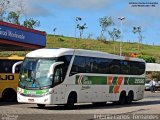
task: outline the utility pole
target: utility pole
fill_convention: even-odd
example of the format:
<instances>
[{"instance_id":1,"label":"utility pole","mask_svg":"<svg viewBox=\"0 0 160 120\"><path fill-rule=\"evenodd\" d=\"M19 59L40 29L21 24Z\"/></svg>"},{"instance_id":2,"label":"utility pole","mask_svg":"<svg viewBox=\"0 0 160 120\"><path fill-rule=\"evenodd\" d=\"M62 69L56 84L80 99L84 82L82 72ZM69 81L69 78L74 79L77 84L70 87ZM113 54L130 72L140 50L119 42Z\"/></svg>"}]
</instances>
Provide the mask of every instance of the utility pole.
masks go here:
<instances>
[{"instance_id":1,"label":"utility pole","mask_svg":"<svg viewBox=\"0 0 160 120\"><path fill-rule=\"evenodd\" d=\"M123 39L122 41L123 35L123 28L122 30L123 20L126 18L124 17L118 17L118 18L121 22L121 30L122 36L121 34L122 37L120 43L120 56L122 56L122 45Z\"/></svg>"}]
</instances>

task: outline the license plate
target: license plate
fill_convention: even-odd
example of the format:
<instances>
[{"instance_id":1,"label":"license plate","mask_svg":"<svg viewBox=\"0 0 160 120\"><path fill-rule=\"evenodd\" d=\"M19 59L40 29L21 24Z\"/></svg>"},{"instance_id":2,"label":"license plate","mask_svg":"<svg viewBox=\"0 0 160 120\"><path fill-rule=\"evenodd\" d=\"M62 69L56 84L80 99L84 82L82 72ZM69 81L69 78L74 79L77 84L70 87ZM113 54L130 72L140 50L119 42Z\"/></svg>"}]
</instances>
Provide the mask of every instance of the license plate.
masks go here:
<instances>
[{"instance_id":1,"label":"license plate","mask_svg":"<svg viewBox=\"0 0 160 120\"><path fill-rule=\"evenodd\" d=\"M34 99L28 99L28 102L34 102Z\"/></svg>"}]
</instances>

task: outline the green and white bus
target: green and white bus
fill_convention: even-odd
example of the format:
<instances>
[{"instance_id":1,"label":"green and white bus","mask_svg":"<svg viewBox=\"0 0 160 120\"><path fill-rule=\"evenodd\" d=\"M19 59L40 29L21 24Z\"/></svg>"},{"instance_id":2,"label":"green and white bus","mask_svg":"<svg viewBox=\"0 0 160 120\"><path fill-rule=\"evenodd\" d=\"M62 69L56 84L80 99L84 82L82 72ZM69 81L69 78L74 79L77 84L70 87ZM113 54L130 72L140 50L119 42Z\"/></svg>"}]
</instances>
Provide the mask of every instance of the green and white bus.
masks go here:
<instances>
[{"instance_id":1,"label":"green and white bus","mask_svg":"<svg viewBox=\"0 0 160 120\"><path fill-rule=\"evenodd\" d=\"M33 51L27 54L21 66L21 69L19 79L17 96L18 102L23 103L35 103L41 108L48 104L65 105L69 108L73 108L75 103L98 103L100 102L105 103L109 101L114 102L121 104L130 103L134 101L143 99L144 92L145 74L145 61L141 59L135 58L130 58L96 51L77 49L57 48L59 49L41 49Z\"/></svg>"}]
</instances>

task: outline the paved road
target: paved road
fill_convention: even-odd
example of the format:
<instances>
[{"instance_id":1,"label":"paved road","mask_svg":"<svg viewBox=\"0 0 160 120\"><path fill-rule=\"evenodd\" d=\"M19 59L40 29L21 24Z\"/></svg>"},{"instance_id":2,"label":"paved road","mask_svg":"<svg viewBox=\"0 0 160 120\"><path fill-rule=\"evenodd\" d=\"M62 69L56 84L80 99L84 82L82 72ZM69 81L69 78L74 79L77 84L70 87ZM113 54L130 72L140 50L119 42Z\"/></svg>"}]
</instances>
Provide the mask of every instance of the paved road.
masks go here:
<instances>
[{"instance_id":1,"label":"paved road","mask_svg":"<svg viewBox=\"0 0 160 120\"><path fill-rule=\"evenodd\" d=\"M88 104L76 105L75 109L73 110L68 110L64 108L66 107L60 106L48 106L44 109L40 109L34 104L24 104L12 103L0 102L0 119L7 120L9 120L6 118L10 118L10 120L22 120L20 119L27 120L37 120L35 119L42 120L60 120L58 119L65 120L85 120L104 119L134 119L136 118L141 119L149 117L149 118L160 119L160 92L152 93L148 91L149 92L145 92L145 97L143 100L134 102L130 105L124 105L122 106L118 105L114 105L111 103L109 103L104 106L98 106L90 104ZM143 114L143 117L142 115L138 116L135 116L135 115ZM157 115L152 115L155 114Z\"/></svg>"}]
</instances>

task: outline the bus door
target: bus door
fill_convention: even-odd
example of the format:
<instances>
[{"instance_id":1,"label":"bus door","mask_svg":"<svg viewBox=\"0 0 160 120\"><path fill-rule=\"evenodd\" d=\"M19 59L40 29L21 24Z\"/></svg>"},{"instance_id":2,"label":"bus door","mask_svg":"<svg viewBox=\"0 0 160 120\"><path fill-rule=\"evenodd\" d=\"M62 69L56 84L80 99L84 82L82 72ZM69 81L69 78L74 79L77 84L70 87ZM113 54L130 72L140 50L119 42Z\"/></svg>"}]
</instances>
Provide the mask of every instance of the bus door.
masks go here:
<instances>
[{"instance_id":1,"label":"bus door","mask_svg":"<svg viewBox=\"0 0 160 120\"><path fill-rule=\"evenodd\" d=\"M64 85L62 83L64 80L63 73L64 75L63 70L63 69L62 65L57 65L59 66L56 66L54 71L53 78L53 85L54 87L53 98L52 98L54 102L54 104L58 104L66 102L65 101L65 90L66 92L65 88L66 89Z\"/></svg>"}]
</instances>

